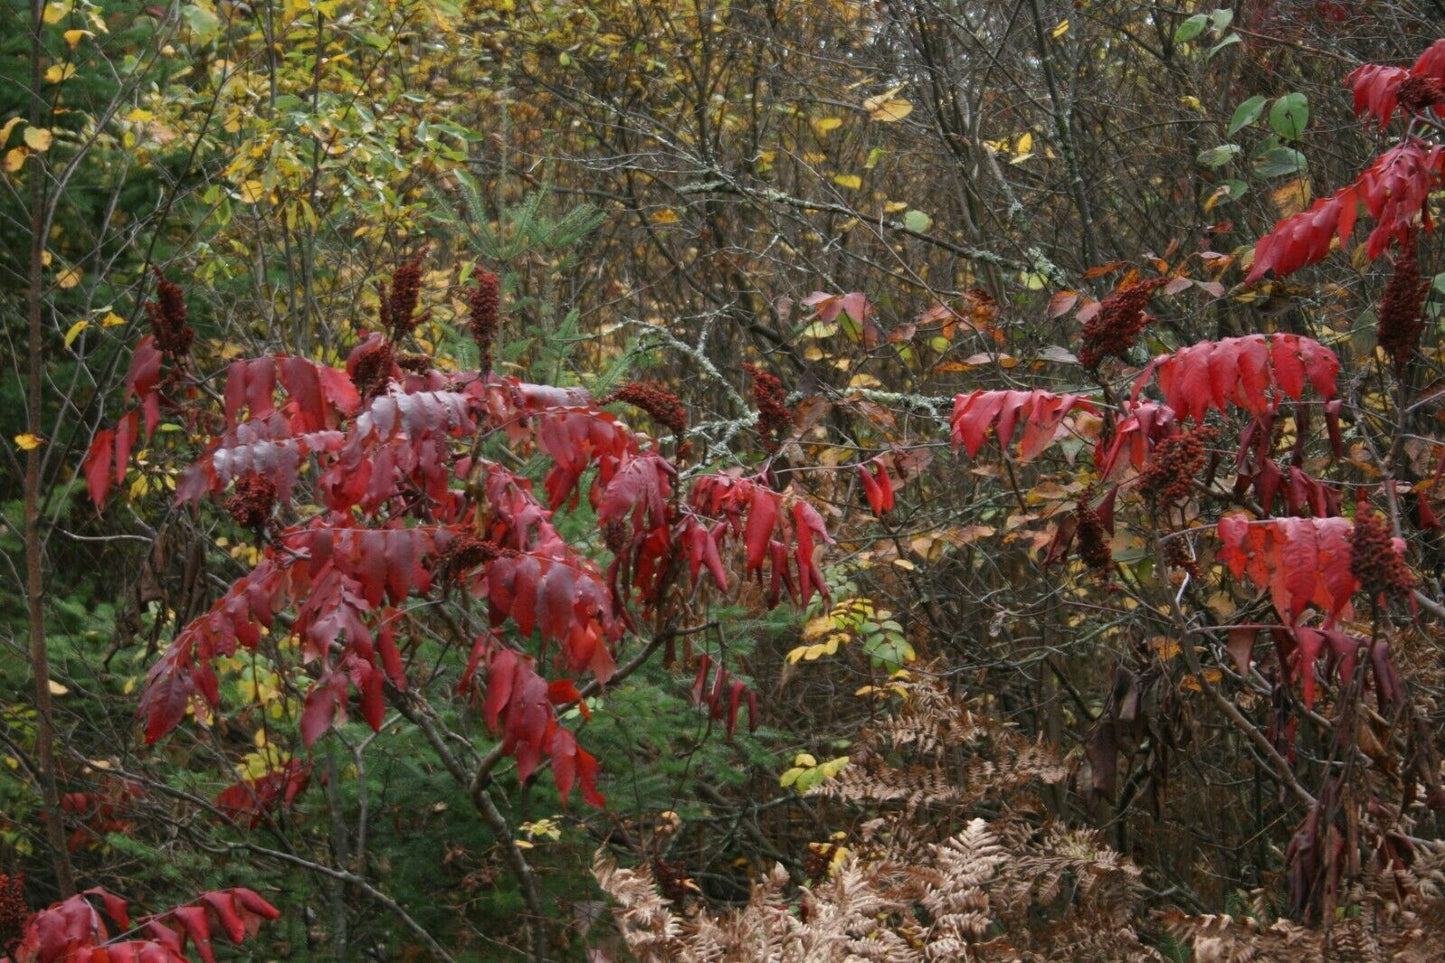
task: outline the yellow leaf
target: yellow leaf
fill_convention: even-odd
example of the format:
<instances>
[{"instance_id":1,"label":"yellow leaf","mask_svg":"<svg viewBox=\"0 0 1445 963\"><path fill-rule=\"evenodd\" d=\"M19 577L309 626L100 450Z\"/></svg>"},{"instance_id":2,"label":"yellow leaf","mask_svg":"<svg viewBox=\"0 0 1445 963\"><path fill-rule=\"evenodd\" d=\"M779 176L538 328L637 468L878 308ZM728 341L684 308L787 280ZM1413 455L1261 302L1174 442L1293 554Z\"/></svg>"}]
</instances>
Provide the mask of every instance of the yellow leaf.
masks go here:
<instances>
[{"instance_id":1,"label":"yellow leaf","mask_svg":"<svg viewBox=\"0 0 1445 963\"><path fill-rule=\"evenodd\" d=\"M1286 182L1271 192L1271 197L1280 218L1287 218L1299 213L1307 207L1312 198L1310 183L1307 178L1297 178Z\"/></svg>"},{"instance_id":2,"label":"yellow leaf","mask_svg":"<svg viewBox=\"0 0 1445 963\"><path fill-rule=\"evenodd\" d=\"M79 284L83 274L82 270L77 267L70 267L62 271L57 278L57 283L60 288L65 289L73 288Z\"/></svg>"},{"instance_id":3,"label":"yellow leaf","mask_svg":"<svg viewBox=\"0 0 1445 963\"><path fill-rule=\"evenodd\" d=\"M51 131L45 128L27 127L24 133L24 142L32 149L39 152L43 152L49 149L53 141L53 135Z\"/></svg>"},{"instance_id":4,"label":"yellow leaf","mask_svg":"<svg viewBox=\"0 0 1445 963\"><path fill-rule=\"evenodd\" d=\"M677 222L679 218L676 212L670 208L665 208L652 215L652 221L656 224L672 224Z\"/></svg>"},{"instance_id":5,"label":"yellow leaf","mask_svg":"<svg viewBox=\"0 0 1445 963\"><path fill-rule=\"evenodd\" d=\"M43 12L44 23L53 25L65 17L71 11L71 4L67 3L63 3L50 2L45 5Z\"/></svg>"},{"instance_id":6,"label":"yellow leaf","mask_svg":"<svg viewBox=\"0 0 1445 963\"><path fill-rule=\"evenodd\" d=\"M48 686L50 694L58 696L62 696L68 694L68 688L52 679L48 681Z\"/></svg>"},{"instance_id":7,"label":"yellow leaf","mask_svg":"<svg viewBox=\"0 0 1445 963\"><path fill-rule=\"evenodd\" d=\"M895 201L890 201L885 204L884 209L885 213L896 213L905 210L908 206L907 202Z\"/></svg>"},{"instance_id":8,"label":"yellow leaf","mask_svg":"<svg viewBox=\"0 0 1445 963\"><path fill-rule=\"evenodd\" d=\"M64 336L63 342L65 347L69 348L80 334L89 326L89 321L85 319L77 321L68 328Z\"/></svg>"},{"instance_id":9,"label":"yellow leaf","mask_svg":"<svg viewBox=\"0 0 1445 963\"><path fill-rule=\"evenodd\" d=\"M44 439L32 433L26 433L19 434L14 437L14 443L21 449L25 451L30 451L39 447L44 443Z\"/></svg>"},{"instance_id":10,"label":"yellow leaf","mask_svg":"<svg viewBox=\"0 0 1445 963\"><path fill-rule=\"evenodd\" d=\"M140 108L134 108L126 115L125 120L132 122L146 122L154 119L154 115L152 111Z\"/></svg>"},{"instance_id":11,"label":"yellow leaf","mask_svg":"<svg viewBox=\"0 0 1445 963\"><path fill-rule=\"evenodd\" d=\"M17 116L12 118L0 126L0 145L2 145L7 141L10 134L17 125L24 122L23 119Z\"/></svg>"},{"instance_id":12,"label":"yellow leaf","mask_svg":"<svg viewBox=\"0 0 1445 963\"><path fill-rule=\"evenodd\" d=\"M44 75L45 81L52 84L57 84L62 82L74 74L75 70L73 64L54 64L47 69Z\"/></svg>"},{"instance_id":13,"label":"yellow leaf","mask_svg":"<svg viewBox=\"0 0 1445 963\"><path fill-rule=\"evenodd\" d=\"M12 173L21 169L28 154L28 149L24 147L18 147L8 151L5 155L3 166L4 171L8 173Z\"/></svg>"},{"instance_id":14,"label":"yellow leaf","mask_svg":"<svg viewBox=\"0 0 1445 963\"><path fill-rule=\"evenodd\" d=\"M857 190L863 185L860 177L856 175L846 174L838 174L833 177L833 182L841 187Z\"/></svg>"},{"instance_id":15,"label":"yellow leaf","mask_svg":"<svg viewBox=\"0 0 1445 963\"><path fill-rule=\"evenodd\" d=\"M1149 639L1149 645L1161 659L1167 660L1176 656L1183 650L1177 640L1161 636Z\"/></svg>"},{"instance_id":16,"label":"yellow leaf","mask_svg":"<svg viewBox=\"0 0 1445 963\"><path fill-rule=\"evenodd\" d=\"M909 560L902 558L895 558L892 562L894 566L910 571L916 570L916 565Z\"/></svg>"},{"instance_id":17,"label":"yellow leaf","mask_svg":"<svg viewBox=\"0 0 1445 963\"><path fill-rule=\"evenodd\" d=\"M834 630L834 620L829 616L820 616L809 621L804 627L802 635L805 640L811 640L825 635Z\"/></svg>"},{"instance_id":18,"label":"yellow leaf","mask_svg":"<svg viewBox=\"0 0 1445 963\"><path fill-rule=\"evenodd\" d=\"M1068 18L1065 18L1050 31L1050 37L1054 39L1058 39L1066 34L1070 27L1070 22Z\"/></svg>"},{"instance_id":19,"label":"yellow leaf","mask_svg":"<svg viewBox=\"0 0 1445 963\"><path fill-rule=\"evenodd\" d=\"M816 133L822 135L840 127L844 121L840 118L836 117L827 117L823 118L817 118L811 121L811 125Z\"/></svg>"},{"instance_id":20,"label":"yellow leaf","mask_svg":"<svg viewBox=\"0 0 1445 963\"><path fill-rule=\"evenodd\" d=\"M101 321L102 327L110 327L125 324L125 319L113 312L109 312Z\"/></svg>"},{"instance_id":21,"label":"yellow leaf","mask_svg":"<svg viewBox=\"0 0 1445 963\"><path fill-rule=\"evenodd\" d=\"M79 42L86 37L93 37L94 35L91 31L80 29L72 29L64 32L63 36L70 48L73 49L78 46Z\"/></svg>"},{"instance_id":22,"label":"yellow leaf","mask_svg":"<svg viewBox=\"0 0 1445 963\"><path fill-rule=\"evenodd\" d=\"M912 104L908 100L899 98L886 101L869 109L869 116L876 121L889 123L902 120L910 114L913 108Z\"/></svg>"},{"instance_id":23,"label":"yellow leaf","mask_svg":"<svg viewBox=\"0 0 1445 963\"><path fill-rule=\"evenodd\" d=\"M864 110L871 112L878 107L887 102L894 99L903 88L900 84L883 93L866 99L863 103Z\"/></svg>"},{"instance_id":24,"label":"yellow leaf","mask_svg":"<svg viewBox=\"0 0 1445 963\"><path fill-rule=\"evenodd\" d=\"M1026 132L1020 135L1016 142L1015 153L1020 154L1024 154L1028 153L1032 150L1033 140L1031 132Z\"/></svg>"},{"instance_id":25,"label":"yellow leaf","mask_svg":"<svg viewBox=\"0 0 1445 963\"><path fill-rule=\"evenodd\" d=\"M240 194L240 198L243 203L252 204L258 202L266 196L266 190L264 186L260 181L254 180L248 180L241 185Z\"/></svg>"},{"instance_id":26,"label":"yellow leaf","mask_svg":"<svg viewBox=\"0 0 1445 963\"><path fill-rule=\"evenodd\" d=\"M864 373L860 373L853 376L849 383L849 388L871 388L876 389L882 387L882 383L875 377L869 374Z\"/></svg>"},{"instance_id":27,"label":"yellow leaf","mask_svg":"<svg viewBox=\"0 0 1445 963\"><path fill-rule=\"evenodd\" d=\"M816 758L812 755L808 753L798 753L793 762L794 766L811 768L817 765Z\"/></svg>"}]
</instances>

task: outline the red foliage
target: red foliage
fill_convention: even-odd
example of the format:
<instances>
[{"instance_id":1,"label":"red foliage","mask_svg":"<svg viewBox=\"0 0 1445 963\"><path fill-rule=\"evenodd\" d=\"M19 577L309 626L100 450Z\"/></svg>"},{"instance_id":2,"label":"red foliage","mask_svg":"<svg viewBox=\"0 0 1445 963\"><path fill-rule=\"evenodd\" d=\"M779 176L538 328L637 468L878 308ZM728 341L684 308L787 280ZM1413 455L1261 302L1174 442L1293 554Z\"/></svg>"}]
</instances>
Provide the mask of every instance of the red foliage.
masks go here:
<instances>
[{"instance_id":1,"label":"red foliage","mask_svg":"<svg viewBox=\"0 0 1445 963\"><path fill-rule=\"evenodd\" d=\"M1300 400L1307 381L1323 399L1334 398L1340 365L1334 353L1312 339L1292 334L1276 333L1201 342L1155 358L1135 382L1135 398L1153 373L1168 406L1181 419L1192 418L1200 424L1210 408L1224 411L1230 402L1256 415L1274 410L1284 398Z\"/></svg>"},{"instance_id":2,"label":"red foliage","mask_svg":"<svg viewBox=\"0 0 1445 963\"><path fill-rule=\"evenodd\" d=\"M227 816L252 828L262 823L268 815L277 809L289 809L298 795L308 787L312 766L292 758L278 769L272 770L257 778L241 780L221 792L215 800L216 807Z\"/></svg>"},{"instance_id":3,"label":"red foliage","mask_svg":"<svg viewBox=\"0 0 1445 963\"><path fill-rule=\"evenodd\" d=\"M874 515L880 517L893 509L895 502L894 488L885 463L880 457L858 465L860 477L868 503Z\"/></svg>"},{"instance_id":4,"label":"red foliage","mask_svg":"<svg viewBox=\"0 0 1445 963\"><path fill-rule=\"evenodd\" d=\"M1246 280L1251 284L1271 271L1280 278L1326 257L1336 237L1343 246L1352 235L1360 205L1377 221L1368 239L1367 257L1376 258L1393 242L1406 240L1418 216L1428 230L1432 224L1425 206L1426 197L1441 184L1443 150L1411 136L1384 153L1350 185L1314 203L1309 210L1279 221L1272 231L1256 244L1253 262Z\"/></svg>"},{"instance_id":5,"label":"red foliage","mask_svg":"<svg viewBox=\"0 0 1445 963\"><path fill-rule=\"evenodd\" d=\"M97 887L56 904L31 916L14 954L15 963L187 963L186 949L188 942L205 963L215 963L212 934L218 929L235 945L258 933L261 923L278 918L279 911L253 890L239 887L203 893L196 901L162 913L131 920L126 901ZM113 938L105 922L107 916L119 932ZM94 905L98 902L104 907L104 918Z\"/></svg>"},{"instance_id":6,"label":"red foliage","mask_svg":"<svg viewBox=\"0 0 1445 963\"><path fill-rule=\"evenodd\" d=\"M315 480L307 498L323 510L289 525L279 516L258 564L177 637L149 671L140 706L148 743L157 741L182 723L193 700L216 708L221 696L213 661L259 645L264 631L285 624L313 681L304 697L299 733L308 747L354 710L375 730L382 722L389 691L406 689L405 667L392 632L399 606L457 589L483 600L494 631L511 621L520 641L540 637L543 655L529 656L500 641L477 649L462 679L467 686L486 656L489 720L525 775L547 757L565 799L575 782L589 802L600 805L595 762L550 710L558 698L574 701L578 690L569 679L548 685L539 672L544 658L604 685L616 670L616 648L629 628L653 623L672 586L699 579L703 565L719 587L729 582L723 560L730 538L741 544L744 573L767 580L770 605L786 594L802 603L825 590L816 552L829 538L819 513L800 498L739 475L698 475L680 492L675 467L580 390L531 385L477 371L445 377L426 366L403 376L386 337L374 333L351 353L346 372L285 355L236 361L227 368L221 427L176 487L180 503L231 492L225 506L247 528L267 523L305 477ZM254 821L304 789L304 770L289 768L223 792L222 809ZM551 513L577 501L584 490L615 557L605 573L554 527ZM133 411L119 427L97 438L84 472L98 503L127 457L138 419ZM420 259L398 269L382 315L394 337L415 324ZM548 458L544 502L513 469L479 456L485 439ZM685 429L685 413L677 400L654 386L633 385L618 394L676 430ZM766 437L775 444L790 420L777 378L755 372ZM889 484L880 464L873 483Z\"/></svg>"},{"instance_id":7,"label":"red foliage","mask_svg":"<svg viewBox=\"0 0 1445 963\"><path fill-rule=\"evenodd\" d=\"M1379 120L1382 127L1390 121L1397 107L1409 113L1422 113L1440 103L1442 98L1441 83L1445 81L1445 40L1437 40L1409 69L1373 64L1362 65L1346 77L1353 92L1356 115L1367 113Z\"/></svg>"},{"instance_id":8,"label":"red foliage","mask_svg":"<svg viewBox=\"0 0 1445 963\"><path fill-rule=\"evenodd\" d=\"M1285 518L1251 522L1242 515L1229 515L1219 521L1217 529L1222 546L1219 556L1236 578L1247 576L1256 586L1268 589L1280 618L1293 625L1312 603L1324 615L1327 626L1340 618L1350 618L1350 598L1359 586L1352 568L1353 524L1344 518Z\"/></svg>"},{"instance_id":9,"label":"red foliage","mask_svg":"<svg viewBox=\"0 0 1445 963\"><path fill-rule=\"evenodd\" d=\"M956 395L951 421L951 435L954 448L962 446L970 458L977 456L991 428L1005 448L1010 444L1020 423L1024 424L1019 461L1028 461L1046 449L1055 439L1065 416L1075 410L1095 412L1097 408L1086 399L1070 394L1060 395L1041 390L1028 392L1008 390L999 391L977 390L970 395Z\"/></svg>"}]
</instances>

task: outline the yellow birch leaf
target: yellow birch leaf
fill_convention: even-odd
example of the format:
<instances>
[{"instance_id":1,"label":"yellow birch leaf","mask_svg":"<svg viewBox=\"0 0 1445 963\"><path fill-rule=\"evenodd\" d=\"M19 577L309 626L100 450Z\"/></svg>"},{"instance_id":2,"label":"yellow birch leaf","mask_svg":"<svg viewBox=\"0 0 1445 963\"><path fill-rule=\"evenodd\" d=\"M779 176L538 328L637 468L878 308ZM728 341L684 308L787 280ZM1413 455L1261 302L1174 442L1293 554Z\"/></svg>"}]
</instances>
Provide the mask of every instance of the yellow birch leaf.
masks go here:
<instances>
[{"instance_id":1,"label":"yellow birch leaf","mask_svg":"<svg viewBox=\"0 0 1445 963\"><path fill-rule=\"evenodd\" d=\"M52 679L48 681L48 686L50 694L58 696L62 696L68 694L69 688Z\"/></svg>"},{"instance_id":2,"label":"yellow birch leaf","mask_svg":"<svg viewBox=\"0 0 1445 963\"><path fill-rule=\"evenodd\" d=\"M1070 22L1068 18L1065 18L1050 31L1050 37L1054 39L1058 39L1066 34L1070 27Z\"/></svg>"},{"instance_id":3,"label":"yellow birch leaf","mask_svg":"<svg viewBox=\"0 0 1445 963\"><path fill-rule=\"evenodd\" d=\"M73 288L79 284L83 274L82 270L77 267L70 267L61 272L57 278L57 283L60 288L65 289Z\"/></svg>"},{"instance_id":4,"label":"yellow birch leaf","mask_svg":"<svg viewBox=\"0 0 1445 963\"><path fill-rule=\"evenodd\" d=\"M43 12L43 19L46 24L56 24L70 12L71 6L69 3L62 3L50 2L45 5Z\"/></svg>"},{"instance_id":5,"label":"yellow birch leaf","mask_svg":"<svg viewBox=\"0 0 1445 963\"><path fill-rule=\"evenodd\" d=\"M7 141L10 134L17 125L24 122L23 118L17 116L12 118L0 126L0 145L2 145Z\"/></svg>"},{"instance_id":6,"label":"yellow birch leaf","mask_svg":"<svg viewBox=\"0 0 1445 963\"><path fill-rule=\"evenodd\" d=\"M843 122L841 118L835 117L827 117L823 118L817 118L811 121L811 125L816 133L822 135L840 127Z\"/></svg>"},{"instance_id":7,"label":"yellow birch leaf","mask_svg":"<svg viewBox=\"0 0 1445 963\"><path fill-rule=\"evenodd\" d=\"M841 187L855 190L860 189L862 185L862 181L859 176L850 174L838 174L833 177L834 183Z\"/></svg>"},{"instance_id":8,"label":"yellow birch leaf","mask_svg":"<svg viewBox=\"0 0 1445 963\"><path fill-rule=\"evenodd\" d=\"M39 152L43 152L49 149L53 141L53 135L51 131L45 128L27 127L24 133L24 142L32 149Z\"/></svg>"},{"instance_id":9,"label":"yellow birch leaf","mask_svg":"<svg viewBox=\"0 0 1445 963\"><path fill-rule=\"evenodd\" d=\"M101 321L101 327L111 327L125 324L125 319L113 312L109 312Z\"/></svg>"},{"instance_id":10,"label":"yellow birch leaf","mask_svg":"<svg viewBox=\"0 0 1445 963\"><path fill-rule=\"evenodd\" d=\"M80 334L89 326L90 321L86 319L82 319L72 324L67 330L64 336L63 341L65 347L69 348Z\"/></svg>"},{"instance_id":11,"label":"yellow birch leaf","mask_svg":"<svg viewBox=\"0 0 1445 963\"><path fill-rule=\"evenodd\" d=\"M27 432L14 436L14 442L21 450L28 451L34 450L44 444L44 439L32 433Z\"/></svg>"},{"instance_id":12,"label":"yellow birch leaf","mask_svg":"<svg viewBox=\"0 0 1445 963\"><path fill-rule=\"evenodd\" d=\"M260 181L254 180L248 180L241 185L240 194L240 199L243 203L250 204L256 203L266 196L266 190L264 186Z\"/></svg>"},{"instance_id":13,"label":"yellow birch leaf","mask_svg":"<svg viewBox=\"0 0 1445 963\"><path fill-rule=\"evenodd\" d=\"M91 31L82 29L72 29L64 32L63 37L71 49L75 49L83 38L88 37L93 37L94 35Z\"/></svg>"},{"instance_id":14,"label":"yellow birch leaf","mask_svg":"<svg viewBox=\"0 0 1445 963\"><path fill-rule=\"evenodd\" d=\"M23 147L17 147L6 152L3 163L3 168L5 172L12 173L21 169L29 152L27 148Z\"/></svg>"},{"instance_id":15,"label":"yellow birch leaf","mask_svg":"<svg viewBox=\"0 0 1445 963\"><path fill-rule=\"evenodd\" d=\"M908 100L899 98L886 101L869 110L870 118L876 121L887 123L900 121L909 115L913 109L913 105Z\"/></svg>"},{"instance_id":16,"label":"yellow birch leaf","mask_svg":"<svg viewBox=\"0 0 1445 963\"><path fill-rule=\"evenodd\" d=\"M57 84L62 82L67 79L75 73L74 65L68 64L53 64L46 71L44 75L45 81L52 84Z\"/></svg>"}]
</instances>

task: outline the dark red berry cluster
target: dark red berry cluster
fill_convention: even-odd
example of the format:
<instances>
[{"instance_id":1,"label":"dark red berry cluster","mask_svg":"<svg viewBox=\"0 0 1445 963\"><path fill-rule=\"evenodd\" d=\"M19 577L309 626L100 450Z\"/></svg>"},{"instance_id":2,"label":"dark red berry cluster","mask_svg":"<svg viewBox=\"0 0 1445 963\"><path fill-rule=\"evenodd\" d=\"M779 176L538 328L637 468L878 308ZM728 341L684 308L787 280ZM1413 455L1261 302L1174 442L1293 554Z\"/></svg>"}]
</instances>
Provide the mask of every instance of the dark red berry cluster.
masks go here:
<instances>
[{"instance_id":1,"label":"dark red berry cluster","mask_svg":"<svg viewBox=\"0 0 1445 963\"><path fill-rule=\"evenodd\" d=\"M188 354L194 339L194 332L188 324L188 312L183 291L179 286L163 277L157 272L157 299L147 302L145 306L157 349L175 359Z\"/></svg>"},{"instance_id":2,"label":"dark red berry cluster","mask_svg":"<svg viewBox=\"0 0 1445 963\"><path fill-rule=\"evenodd\" d=\"M1167 541L1165 547L1165 561L1169 568L1188 573L1193 579L1198 580L1200 573L1198 563L1183 538L1174 538Z\"/></svg>"},{"instance_id":3,"label":"dark red berry cluster","mask_svg":"<svg viewBox=\"0 0 1445 963\"><path fill-rule=\"evenodd\" d=\"M480 371L490 371L492 366L492 351L499 325L501 283L498 275L479 269L476 278L476 285L469 294L469 326L471 335L480 350Z\"/></svg>"},{"instance_id":4,"label":"dark red berry cluster","mask_svg":"<svg viewBox=\"0 0 1445 963\"><path fill-rule=\"evenodd\" d=\"M225 508L237 524L243 528L256 531L263 529L270 517L278 498L278 489L270 478L255 472L248 472L236 480L233 494L225 501Z\"/></svg>"},{"instance_id":5,"label":"dark red berry cluster","mask_svg":"<svg viewBox=\"0 0 1445 963\"><path fill-rule=\"evenodd\" d=\"M1090 499L1087 494L1078 504L1075 511L1076 521L1076 549L1079 559L1100 574L1108 572L1112 560L1112 554L1106 530L1100 518L1098 511L1089 504Z\"/></svg>"},{"instance_id":6,"label":"dark red berry cluster","mask_svg":"<svg viewBox=\"0 0 1445 963\"><path fill-rule=\"evenodd\" d=\"M676 434L685 433L687 426L687 410L678 397L654 382L633 381L626 384L617 391L603 399L603 403L618 401L630 404L642 410L652 417L655 422L668 428Z\"/></svg>"},{"instance_id":7,"label":"dark red berry cluster","mask_svg":"<svg viewBox=\"0 0 1445 963\"><path fill-rule=\"evenodd\" d=\"M652 869L659 893L680 910L695 891L695 886L681 865L668 863L660 857L655 857L652 861Z\"/></svg>"},{"instance_id":8,"label":"dark red berry cluster","mask_svg":"<svg viewBox=\"0 0 1445 963\"><path fill-rule=\"evenodd\" d=\"M621 520L613 519L602 526L602 532L604 543L614 555L623 555L629 546L629 534L626 526Z\"/></svg>"},{"instance_id":9,"label":"dark red berry cluster","mask_svg":"<svg viewBox=\"0 0 1445 963\"><path fill-rule=\"evenodd\" d=\"M384 393L393 376L393 369L395 365L395 354L388 339L372 334L372 338L354 350L348 361L348 372L361 397L370 399Z\"/></svg>"},{"instance_id":10,"label":"dark red berry cluster","mask_svg":"<svg viewBox=\"0 0 1445 963\"><path fill-rule=\"evenodd\" d=\"M431 360L428 356L421 354L402 353L395 356L395 362L399 368L414 374L424 374L431 369Z\"/></svg>"},{"instance_id":11,"label":"dark red berry cluster","mask_svg":"<svg viewBox=\"0 0 1445 963\"><path fill-rule=\"evenodd\" d=\"M1393 597L1407 598L1414 586L1414 577L1400 553L1396 551L1394 541L1389 527L1382 517L1362 504L1355 515L1350 570L1364 592L1372 601Z\"/></svg>"},{"instance_id":12,"label":"dark red berry cluster","mask_svg":"<svg viewBox=\"0 0 1445 963\"><path fill-rule=\"evenodd\" d=\"M1418 245L1413 234L1405 240L1395 262L1395 270L1387 284L1378 314L1377 343L1390 356L1396 377L1403 374L1424 330L1423 304L1430 283L1420 277L1418 260Z\"/></svg>"},{"instance_id":13,"label":"dark red berry cluster","mask_svg":"<svg viewBox=\"0 0 1445 963\"><path fill-rule=\"evenodd\" d=\"M496 544L482 539L475 535L465 534L454 539L437 556L435 568L445 581L456 581L468 573L498 557L502 552Z\"/></svg>"},{"instance_id":14,"label":"dark red berry cluster","mask_svg":"<svg viewBox=\"0 0 1445 963\"><path fill-rule=\"evenodd\" d=\"M1209 457L1207 446L1217 439L1218 432L1213 426L1205 425L1190 431L1183 431L1162 440L1155 447L1150 461L1141 472L1141 491L1161 504L1178 504L1188 500L1192 492L1195 480L1201 478Z\"/></svg>"},{"instance_id":15,"label":"dark red berry cluster","mask_svg":"<svg viewBox=\"0 0 1445 963\"><path fill-rule=\"evenodd\" d=\"M752 391L754 402L758 410L757 429L761 435L763 447L770 453L775 453L780 449L782 441L791 429L794 416L785 403L786 394L780 380L775 376L750 363L744 363L743 368L753 379Z\"/></svg>"},{"instance_id":16,"label":"dark red berry cluster","mask_svg":"<svg viewBox=\"0 0 1445 963\"><path fill-rule=\"evenodd\" d=\"M1421 75L1409 78L1400 86L1397 96L1397 103L1402 110L1412 114L1421 114L1435 107L1445 104L1445 85L1439 78Z\"/></svg>"},{"instance_id":17,"label":"dark red berry cluster","mask_svg":"<svg viewBox=\"0 0 1445 963\"><path fill-rule=\"evenodd\" d=\"M24 896L24 873L12 875L0 873L0 954L12 954L19 942L30 914Z\"/></svg>"},{"instance_id":18,"label":"dark red berry cluster","mask_svg":"<svg viewBox=\"0 0 1445 963\"><path fill-rule=\"evenodd\" d=\"M1097 311L1084 326L1082 346L1078 356L1081 364L1089 370L1097 369L1104 359L1111 356L1126 360L1128 350L1134 345L1141 330L1152 318L1144 312L1154 292L1168 282L1168 278L1153 278L1128 285L1102 300Z\"/></svg>"},{"instance_id":19,"label":"dark red berry cluster","mask_svg":"<svg viewBox=\"0 0 1445 963\"><path fill-rule=\"evenodd\" d=\"M394 271L389 292L386 283L382 282L380 292L380 319L383 329L389 333L393 340L400 340L429 319L430 311L417 315L416 310L419 298L422 276L422 262L429 250L424 247L414 258L399 265Z\"/></svg>"}]
</instances>

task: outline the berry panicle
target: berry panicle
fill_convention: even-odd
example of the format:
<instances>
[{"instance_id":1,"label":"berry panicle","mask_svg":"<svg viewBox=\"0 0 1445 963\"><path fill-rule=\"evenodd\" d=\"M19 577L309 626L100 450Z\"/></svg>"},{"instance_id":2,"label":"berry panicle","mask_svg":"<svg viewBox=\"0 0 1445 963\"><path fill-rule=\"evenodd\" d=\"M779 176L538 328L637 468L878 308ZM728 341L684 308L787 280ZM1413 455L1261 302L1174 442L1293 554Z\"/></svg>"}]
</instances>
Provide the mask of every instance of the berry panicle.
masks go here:
<instances>
[{"instance_id":1,"label":"berry panicle","mask_svg":"<svg viewBox=\"0 0 1445 963\"><path fill-rule=\"evenodd\" d=\"M480 370L487 373L492 367L492 352L500 322L500 305L501 283L499 275L479 268L476 275L476 284L469 294L469 327L471 335L480 352Z\"/></svg>"},{"instance_id":2,"label":"berry panicle","mask_svg":"<svg viewBox=\"0 0 1445 963\"><path fill-rule=\"evenodd\" d=\"M791 429L794 415L785 403L786 394L779 378L750 363L744 363L743 368L752 378L752 391L754 402L758 410L757 427L764 449L770 453L776 453L781 447L781 443Z\"/></svg>"}]
</instances>

